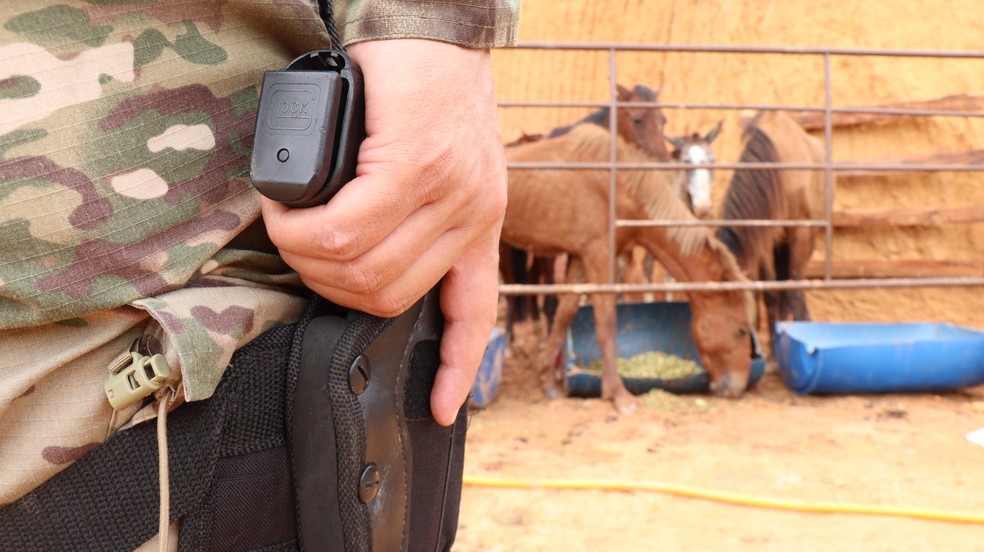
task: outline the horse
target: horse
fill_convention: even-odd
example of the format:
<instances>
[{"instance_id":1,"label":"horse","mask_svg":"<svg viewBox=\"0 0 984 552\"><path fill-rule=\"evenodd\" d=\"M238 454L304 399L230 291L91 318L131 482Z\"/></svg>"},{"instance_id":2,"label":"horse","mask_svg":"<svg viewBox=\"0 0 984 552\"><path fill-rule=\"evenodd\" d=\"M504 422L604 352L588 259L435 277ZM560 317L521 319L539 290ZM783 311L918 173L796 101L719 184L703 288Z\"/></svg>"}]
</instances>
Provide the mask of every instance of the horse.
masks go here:
<instances>
[{"instance_id":1,"label":"horse","mask_svg":"<svg viewBox=\"0 0 984 552\"><path fill-rule=\"evenodd\" d=\"M724 197L721 216L723 220L757 219L820 219L823 215L825 190L822 170L807 170L752 169L735 171ZM814 250L818 229L814 227L783 227L721 226L716 235L734 254L740 266L750 278L766 281L800 279L804 276L804 268ZM823 161L823 143L805 132L791 117L779 111L761 111L744 123L742 146L739 162L754 162L819 163ZM765 292L763 296L773 356L775 351L775 323L781 320L811 320L803 291L789 290L780 292Z\"/></svg>"},{"instance_id":2,"label":"horse","mask_svg":"<svg viewBox=\"0 0 984 552\"><path fill-rule=\"evenodd\" d=\"M705 218L710 215L713 207L712 192L712 171L708 168L686 169L686 178L681 178L678 173L672 180L673 187L677 194L698 218ZM674 146L670 156L675 161L688 164L712 164L715 160L711 145L721 131L723 121L719 121L707 134L702 136L698 131L682 137L667 135L665 139ZM627 283L640 283L653 282L667 279L665 272L658 264L652 263L652 257L646 254L642 248L634 247L627 262L623 279ZM626 301L636 301L662 299L667 297L650 294L634 294L626 294Z\"/></svg>"},{"instance_id":3,"label":"horse","mask_svg":"<svg viewBox=\"0 0 984 552\"><path fill-rule=\"evenodd\" d=\"M671 156L666 147L664 130L667 120L661 108L637 107L632 106L617 108L616 129L619 137L631 144L635 145L656 161L664 162L670 160ZM631 91L620 84L616 84L617 102L658 102L660 88L653 89L637 83ZM570 125L551 130L546 137L551 138L562 136L578 126L587 123L609 128L610 124L610 108L604 107Z\"/></svg>"},{"instance_id":4,"label":"horse","mask_svg":"<svg viewBox=\"0 0 984 552\"><path fill-rule=\"evenodd\" d=\"M711 169L707 168L688 169L686 181L675 182L677 193L690 207L692 212L699 218L706 218L712 211L712 184ZM693 132L688 137L665 136L674 147L670 157L676 161L689 164L712 164L715 160L711 145L721 131L723 121L716 124L704 137L698 132Z\"/></svg>"},{"instance_id":5,"label":"horse","mask_svg":"<svg viewBox=\"0 0 984 552\"><path fill-rule=\"evenodd\" d=\"M608 274L609 232L609 172L604 170L508 170L508 203L502 229L502 241L539 255L567 254L570 259L569 274L583 273L590 282L605 282ZM744 293L737 291L691 293L692 331L701 361L711 378L711 392L732 398L741 394L747 386L752 354L752 338ZM705 227L622 227L615 232L618 253L638 244L645 248L679 281L746 281L731 252ZM685 204L673 193L666 171L618 170L614 211L619 219L696 220ZM508 148L505 155L510 162L606 161L611 149L611 133L595 125L580 125L562 136ZM602 355L602 397L612 401L619 412L628 413L635 409L635 400L617 373L615 297L602 293L591 296L595 311L595 329ZM561 296L555 320L541 359L541 378L545 393L552 397L561 395L563 376L559 366L566 332L578 308L577 295ZM641 162L649 157L619 137L616 147L618 161Z\"/></svg>"},{"instance_id":6,"label":"horse","mask_svg":"<svg viewBox=\"0 0 984 552\"><path fill-rule=\"evenodd\" d=\"M661 109L630 106L616 109L617 117L616 122L618 133L624 140L639 147L656 161L669 161L671 156L666 147L664 129L667 120ZM554 259L542 257L527 258L527 253L513 248L500 246L500 272L505 283L527 283L531 282L554 283ZM579 125L592 124L608 128L611 118L609 108L605 106L569 125L552 129L548 134L523 132L519 138L505 144L509 148L548 138L563 136ZM506 334L511 341L514 322L528 318L539 319L540 315L539 305L536 297L512 296L506 299ZM657 102L660 88L653 89L643 84L637 84L631 89L616 83L617 98L618 102ZM549 327L556 309L555 299L551 295L543 300ZM677 188L686 189L681 183Z\"/></svg>"}]
</instances>

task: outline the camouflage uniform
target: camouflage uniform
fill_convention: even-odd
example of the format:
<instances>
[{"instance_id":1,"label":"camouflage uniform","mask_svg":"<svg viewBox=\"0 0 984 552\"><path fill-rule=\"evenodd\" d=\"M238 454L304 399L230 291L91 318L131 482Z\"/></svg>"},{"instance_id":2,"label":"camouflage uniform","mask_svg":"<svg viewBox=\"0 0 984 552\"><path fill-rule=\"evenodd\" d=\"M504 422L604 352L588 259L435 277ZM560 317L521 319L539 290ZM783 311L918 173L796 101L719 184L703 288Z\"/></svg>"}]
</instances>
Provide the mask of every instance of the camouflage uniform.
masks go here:
<instances>
[{"instance_id":1,"label":"camouflage uniform","mask_svg":"<svg viewBox=\"0 0 984 552\"><path fill-rule=\"evenodd\" d=\"M328 38L315 1L235 2L6 0L0 10L0 235L5 239L0 251L0 505L14 501L102 442L109 432L154 416L152 404L113 414L103 391L110 361L133 344L141 353L164 353L181 403L210 397L234 350L272 326L295 321L303 302L303 287L266 238L247 170L262 71L280 67L303 52L328 46ZM368 39L408 37L431 38L481 48L513 42L519 0L420 1L362 0L335 5L339 27L347 43Z\"/></svg>"}]
</instances>

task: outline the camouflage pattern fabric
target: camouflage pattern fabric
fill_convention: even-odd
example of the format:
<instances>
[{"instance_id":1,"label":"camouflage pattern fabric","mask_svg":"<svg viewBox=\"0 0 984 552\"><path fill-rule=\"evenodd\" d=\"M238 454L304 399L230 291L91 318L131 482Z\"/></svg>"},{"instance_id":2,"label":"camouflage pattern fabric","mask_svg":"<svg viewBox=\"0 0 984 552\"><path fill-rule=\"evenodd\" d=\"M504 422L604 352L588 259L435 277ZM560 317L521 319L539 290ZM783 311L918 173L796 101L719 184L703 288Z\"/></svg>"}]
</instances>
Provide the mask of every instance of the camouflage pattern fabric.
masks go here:
<instances>
[{"instance_id":1,"label":"camouflage pattern fabric","mask_svg":"<svg viewBox=\"0 0 984 552\"><path fill-rule=\"evenodd\" d=\"M429 38L474 47L488 48L509 45L515 42L521 0L457 0L453 2L439 1L381 0L374 1L344 0L334 0L333 7L336 15L335 19L345 45L366 40L388 38Z\"/></svg>"},{"instance_id":2,"label":"camouflage pattern fabric","mask_svg":"<svg viewBox=\"0 0 984 552\"><path fill-rule=\"evenodd\" d=\"M5 0L0 8L0 233L5 239L0 251L0 505L16 500L103 441L113 431L153 417L154 405L136 406L114 414L103 392L109 361L135 344L143 354L164 353L180 400L201 400L210 396L235 350L270 327L295 321L304 302L299 278L279 259L262 229L257 195L248 180L249 156L262 71L278 68L305 51L327 47L329 41L314 0L277 0L269 2L150 0ZM416 16L423 4L441 20L458 21L442 36L433 21L423 21L418 35L404 17L393 20L399 33L377 19L358 39L399 36L436 38L473 46L504 45L513 39L519 5L506 0L466 3L468 10L440 1L365 0L349 3L345 13L375 13L377 4L405 5L405 13Z\"/></svg>"}]
</instances>

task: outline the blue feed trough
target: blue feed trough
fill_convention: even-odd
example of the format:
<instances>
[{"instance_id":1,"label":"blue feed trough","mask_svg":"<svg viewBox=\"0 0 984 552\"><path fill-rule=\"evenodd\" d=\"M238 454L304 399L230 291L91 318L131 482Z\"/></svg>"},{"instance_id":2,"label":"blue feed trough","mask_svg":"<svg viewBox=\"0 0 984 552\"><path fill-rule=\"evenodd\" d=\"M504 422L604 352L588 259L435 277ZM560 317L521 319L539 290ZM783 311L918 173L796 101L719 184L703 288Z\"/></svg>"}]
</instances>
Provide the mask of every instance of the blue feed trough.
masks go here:
<instances>
[{"instance_id":1,"label":"blue feed trough","mask_svg":"<svg viewBox=\"0 0 984 552\"><path fill-rule=\"evenodd\" d=\"M472 387L469 401L471 406L479 408L487 406L497 393L501 381L506 345L506 336L504 330L498 326L493 328L489 338L488 344Z\"/></svg>"},{"instance_id":2,"label":"blue feed trough","mask_svg":"<svg viewBox=\"0 0 984 552\"><path fill-rule=\"evenodd\" d=\"M777 324L777 355L781 373L788 387L799 394L878 393L946 390L984 383L984 332L944 323L844 323L782 322Z\"/></svg>"},{"instance_id":3,"label":"blue feed trough","mask_svg":"<svg viewBox=\"0 0 984 552\"><path fill-rule=\"evenodd\" d=\"M659 303L624 303L617 306L617 324L616 345L619 357L628 358L650 351L661 351L701 363L691 331L691 313L689 304L685 302L663 302ZM568 396L589 397L600 397L600 378L597 374L585 372L578 369L600 358L601 354L595 335L593 307L588 305L580 308L568 332L565 349L566 387ZM623 377L627 389L634 394L643 394L655 388L675 393L701 393L709 391L710 377L705 371L691 376L673 379ZM759 347L757 339L754 343L755 356L752 360L749 387L758 382L765 370L765 360L758 351Z\"/></svg>"}]
</instances>

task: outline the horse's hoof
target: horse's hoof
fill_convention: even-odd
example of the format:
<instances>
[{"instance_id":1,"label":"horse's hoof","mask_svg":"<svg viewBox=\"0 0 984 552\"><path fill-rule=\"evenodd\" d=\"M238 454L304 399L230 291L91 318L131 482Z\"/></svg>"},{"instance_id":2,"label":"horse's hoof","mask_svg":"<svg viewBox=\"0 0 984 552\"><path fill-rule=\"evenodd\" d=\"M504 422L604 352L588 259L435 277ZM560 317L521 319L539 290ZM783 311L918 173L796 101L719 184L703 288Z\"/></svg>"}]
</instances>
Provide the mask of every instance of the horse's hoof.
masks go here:
<instances>
[{"instance_id":1,"label":"horse's hoof","mask_svg":"<svg viewBox=\"0 0 984 552\"><path fill-rule=\"evenodd\" d=\"M544 388L543 391L544 394L548 399L553 400L558 399L563 397L563 394L561 390L556 388Z\"/></svg>"},{"instance_id":2,"label":"horse's hoof","mask_svg":"<svg viewBox=\"0 0 984 552\"><path fill-rule=\"evenodd\" d=\"M619 413L623 415L628 415L633 413L637 407L636 398L629 393L617 394L614 399L614 406Z\"/></svg>"}]
</instances>

